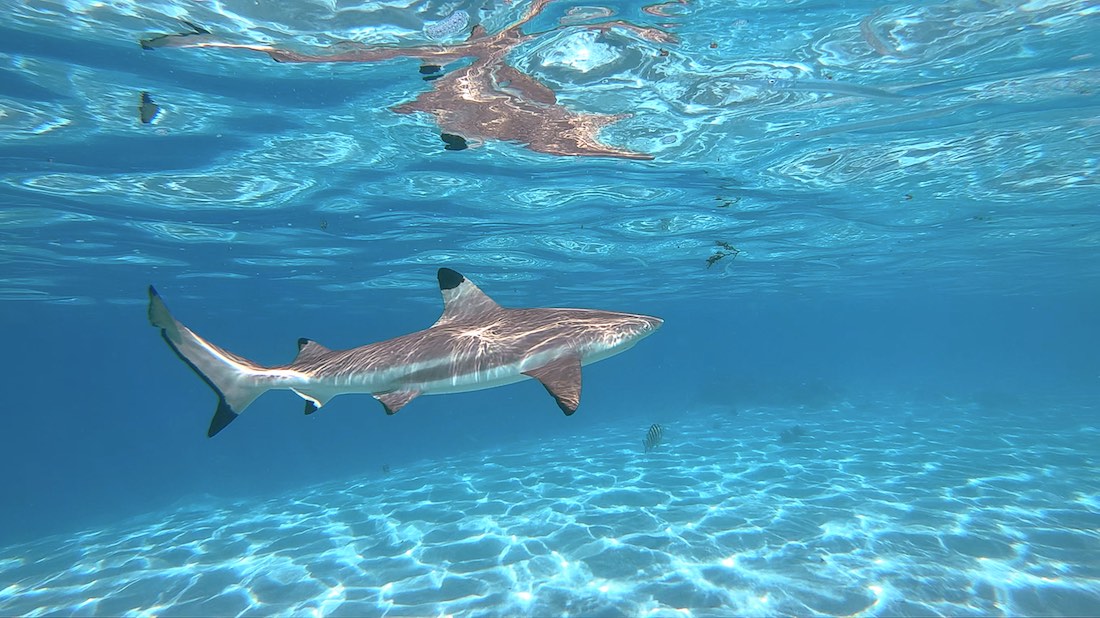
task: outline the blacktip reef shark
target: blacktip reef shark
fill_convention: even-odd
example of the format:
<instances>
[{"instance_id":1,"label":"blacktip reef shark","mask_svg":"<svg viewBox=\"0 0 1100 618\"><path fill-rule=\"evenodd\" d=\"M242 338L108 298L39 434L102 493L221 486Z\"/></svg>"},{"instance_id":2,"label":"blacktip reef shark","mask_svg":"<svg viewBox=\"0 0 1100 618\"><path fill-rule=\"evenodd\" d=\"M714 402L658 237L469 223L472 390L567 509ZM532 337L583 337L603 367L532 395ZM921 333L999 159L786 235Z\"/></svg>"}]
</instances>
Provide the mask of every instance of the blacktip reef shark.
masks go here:
<instances>
[{"instance_id":1,"label":"blacktip reef shark","mask_svg":"<svg viewBox=\"0 0 1100 618\"><path fill-rule=\"evenodd\" d=\"M445 307L440 318L428 329L348 350L331 350L309 339L299 339L297 357L287 365L265 367L217 347L174 319L153 286L149 287L148 317L171 348L218 394L219 402L207 434L212 437L222 430L267 390L291 390L306 400L305 414L313 413L340 393L370 393L381 402L386 412L392 415L418 396L488 389L532 378L543 385L566 415L574 413L580 403L581 367L625 351L659 328L663 320L648 316L587 309L555 308L503 308L457 271L442 267L437 276Z\"/></svg>"}]
</instances>

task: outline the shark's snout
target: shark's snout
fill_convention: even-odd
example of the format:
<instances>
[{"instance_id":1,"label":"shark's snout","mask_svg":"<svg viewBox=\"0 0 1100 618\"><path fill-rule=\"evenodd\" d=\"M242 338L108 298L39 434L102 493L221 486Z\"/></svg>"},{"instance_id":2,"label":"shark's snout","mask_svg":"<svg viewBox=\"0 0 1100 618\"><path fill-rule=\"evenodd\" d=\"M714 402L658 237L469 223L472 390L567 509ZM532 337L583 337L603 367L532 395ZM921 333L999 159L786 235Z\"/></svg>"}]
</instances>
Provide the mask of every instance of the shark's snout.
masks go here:
<instances>
[{"instance_id":1,"label":"shark's snout","mask_svg":"<svg viewBox=\"0 0 1100 618\"><path fill-rule=\"evenodd\" d=\"M642 338L651 334L660 328L663 324L663 320L654 316L636 315L637 321L631 325L632 335L636 338Z\"/></svg>"},{"instance_id":2,"label":"shark's snout","mask_svg":"<svg viewBox=\"0 0 1100 618\"><path fill-rule=\"evenodd\" d=\"M623 322L620 326L618 332L620 339L623 343L631 346L636 342L647 337L660 328L663 323L662 319L650 316L633 314L630 319Z\"/></svg>"}]
</instances>

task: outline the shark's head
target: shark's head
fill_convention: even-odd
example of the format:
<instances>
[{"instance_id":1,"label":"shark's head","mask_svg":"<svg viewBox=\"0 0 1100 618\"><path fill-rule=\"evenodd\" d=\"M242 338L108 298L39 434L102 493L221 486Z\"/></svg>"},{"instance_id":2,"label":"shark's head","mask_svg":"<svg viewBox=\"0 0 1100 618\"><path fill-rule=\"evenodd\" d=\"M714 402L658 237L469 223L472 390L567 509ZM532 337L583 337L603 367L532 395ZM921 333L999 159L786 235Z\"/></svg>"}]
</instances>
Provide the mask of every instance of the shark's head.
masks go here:
<instances>
[{"instance_id":1,"label":"shark's head","mask_svg":"<svg viewBox=\"0 0 1100 618\"><path fill-rule=\"evenodd\" d=\"M579 320L578 326L583 323L582 329L587 335L587 345L581 345L585 362L592 362L613 356L629 349L642 339L653 333L664 323L662 319L650 316L590 310L572 310L582 314L587 314L587 319Z\"/></svg>"}]
</instances>

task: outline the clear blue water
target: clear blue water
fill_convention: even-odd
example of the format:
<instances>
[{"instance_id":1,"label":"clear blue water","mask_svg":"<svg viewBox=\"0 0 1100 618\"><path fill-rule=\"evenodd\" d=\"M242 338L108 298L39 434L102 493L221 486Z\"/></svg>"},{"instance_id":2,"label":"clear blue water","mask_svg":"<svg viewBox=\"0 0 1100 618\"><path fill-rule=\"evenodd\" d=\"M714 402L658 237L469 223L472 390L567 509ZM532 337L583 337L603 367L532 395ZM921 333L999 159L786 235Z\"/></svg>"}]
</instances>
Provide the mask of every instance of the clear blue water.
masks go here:
<instances>
[{"instance_id":1,"label":"clear blue water","mask_svg":"<svg viewBox=\"0 0 1100 618\"><path fill-rule=\"evenodd\" d=\"M447 2L295 3L3 2L0 23L0 330L5 335L0 528L0 615L1100 615L1100 122L1099 10L1090 2L823 3ZM145 318L145 286L155 283L182 322L229 350L268 365L290 361L299 336L346 348L422 329L439 317L436 268L459 269L504 305L592 307L662 316L665 327L626 353L585 368L581 409L566 418L537 382L416 400L392 418L370 396L342 396L307 418L295 394L269 393L214 439L204 437L216 398L167 348ZM456 50L475 24L524 39L443 62L436 80L416 56L365 62L274 62L267 52L321 55L399 47L419 57ZM607 121L586 144L614 153L550 152L568 136L557 122ZM485 104L450 91L461 76L512 104L490 124ZM205 47L137 44L190 30L184 20L209 31ZM664 426L664 443L647 455L641 445L651 423ZM138 116L142 91L161 108L147 125ZM447 151L441 132L463 136L469 148ZM435 112L398 113L418 100Z\"/></svg>"}]
</instances>

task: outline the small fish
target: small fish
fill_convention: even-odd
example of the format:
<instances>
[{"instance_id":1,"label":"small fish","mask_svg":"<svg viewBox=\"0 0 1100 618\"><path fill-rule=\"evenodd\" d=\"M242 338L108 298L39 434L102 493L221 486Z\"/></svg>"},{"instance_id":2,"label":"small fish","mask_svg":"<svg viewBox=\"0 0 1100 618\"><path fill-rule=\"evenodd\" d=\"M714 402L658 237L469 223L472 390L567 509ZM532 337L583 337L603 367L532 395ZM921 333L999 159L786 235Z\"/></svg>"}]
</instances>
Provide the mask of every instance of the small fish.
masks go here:
<instances>
[{"instance_id":1,"label":"small fish","mask_svg":"<svg viewBox=\"0 0 1100 618\"><path fill-rule=\"evenodd\" d=\"M647 453L657 448L661 444L663 435L663 428L658 424L653 424L649 429L643 442L644 450Z\"/></svg>"},{"instance_id":2,"label":"small fish","mask_svg":"<svg viewBox=\"0 0 1100 618\"><path fill-rule=\"evenodd\" d=\"M140 104L138 110L142 124L150 124L158 115L160 111L160 107L154 102L148 92L142 92L140 96Z\"/></svg>"}]
</instances>

